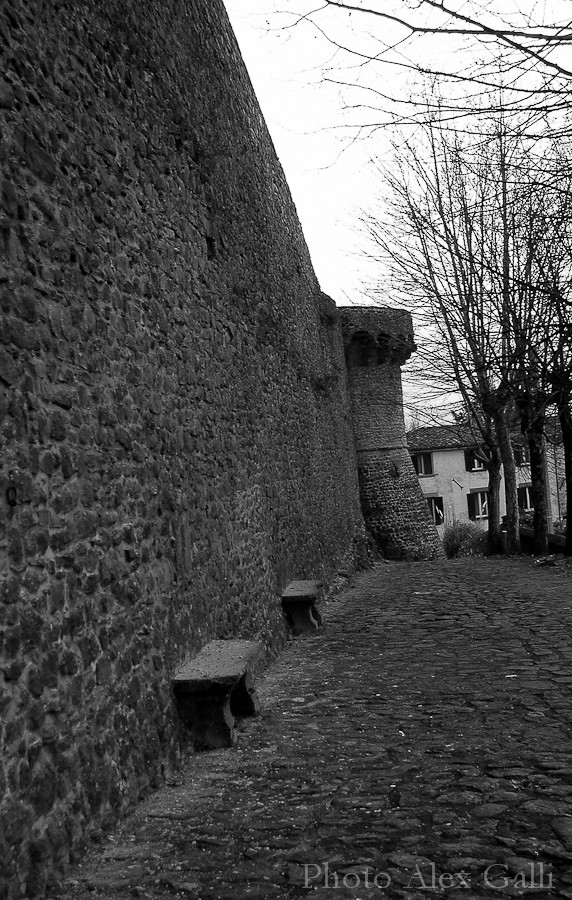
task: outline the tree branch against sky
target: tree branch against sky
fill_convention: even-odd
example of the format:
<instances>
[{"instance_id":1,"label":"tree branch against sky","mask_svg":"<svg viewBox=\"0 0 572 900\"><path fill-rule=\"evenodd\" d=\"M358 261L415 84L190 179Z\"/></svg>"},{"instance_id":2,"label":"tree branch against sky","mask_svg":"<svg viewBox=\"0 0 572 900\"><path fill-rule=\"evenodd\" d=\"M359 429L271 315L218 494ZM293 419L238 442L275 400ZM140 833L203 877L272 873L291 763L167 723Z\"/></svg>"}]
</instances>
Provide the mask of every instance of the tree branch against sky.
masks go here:
<instances>
[{"instance_id":1,"label":"tree branch against sky","mask_svg":"<svg viewBox=\"0 0 572 900\"><path fill-rule=\"evenodd\" d=\"M425 122L428 95L433 94L444 123L447 116L454 121L476 111L502 109L506 115L510 110L529 111L531 130L549 117L556 128L569 113L572 84L572 16L568 0L545 0L541 3L519 0L468 0L462 3L452 0L333 0L276 0L278 13L274 26L292 30L310 28L333 50L329 58L323 50L321 68L323 81L334 85L343 93L344 126L365 131L386 125ZM390 68L402 75L392 78Z\"/></svg>"},{"instance_id":2,"label":"tree branch against sky","mask_svg":"<svg viewBox=\"0 0 572 900\"><path fill-rule=\"evenodd\" d=\"M468 15L441 0L421 0L419 4L400 3L401 8L406 8L406 17L393 15L381 8L362 3L356 4L342 0L325 0L324 8L335 8L342 11L379 18L404 29L409 36L425 34L438 35L443 38L454 35L486 41L495 41L518 53L521 57L530 59L544 68L557 74L572 77L571 69L550 58L553 48L572 43L572 30L570 21L540 25L532 24L530 15L523 15L526 24L519 26L503 21L502 16L491 13L491 3L472 3L473 14ZM417 17L424 7L428 10L435 10L442 18L441 22L432 25L422 24Z\"/></svg>"}]
</instances>

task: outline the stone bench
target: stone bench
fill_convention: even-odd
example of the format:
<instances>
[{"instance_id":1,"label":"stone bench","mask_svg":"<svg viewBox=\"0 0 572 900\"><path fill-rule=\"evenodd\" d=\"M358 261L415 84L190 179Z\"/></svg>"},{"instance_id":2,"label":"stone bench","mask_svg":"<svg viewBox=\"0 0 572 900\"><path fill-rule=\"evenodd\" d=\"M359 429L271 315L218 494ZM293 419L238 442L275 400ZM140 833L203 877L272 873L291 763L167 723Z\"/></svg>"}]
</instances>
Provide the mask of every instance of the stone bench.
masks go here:
<instances>
[{"instance_id":1,"label":"stone bench","mask_svg":"<svg viewBox=\"0 0 572 900\"><path fill-rule=\"evenodd\" d=\"M191 732L197 749L215 749L234 745L236 741L235 715L256 715L260 709L253 682L252 668L262 648L261 642L244 640L214 640L205 646L198 656L180 668L173 677L173 688L180 717Z\"/></svg>"},{"instance_id":2,"label":"stone bench","mask_svg":"<svg viewBox=\"0 0 572 900\"><path fill-rule=\"evenodd\" d=\"M315 632L322 622L320 614L316 607L322 582L313 580L292 581L282 593L282 607L291 626L294 635Z\"/></svg>"}]
</instances>

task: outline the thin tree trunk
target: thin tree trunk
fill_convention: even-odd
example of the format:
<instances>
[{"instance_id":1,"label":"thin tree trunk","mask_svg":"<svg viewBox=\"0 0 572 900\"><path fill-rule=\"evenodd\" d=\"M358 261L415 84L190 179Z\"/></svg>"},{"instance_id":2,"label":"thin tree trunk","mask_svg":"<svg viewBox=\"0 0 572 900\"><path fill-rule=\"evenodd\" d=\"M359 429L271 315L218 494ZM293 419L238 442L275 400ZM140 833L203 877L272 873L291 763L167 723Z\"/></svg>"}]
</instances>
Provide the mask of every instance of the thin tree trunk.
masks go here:
<instances>
[{"instance_id":1,"label":"thin tree trunk","mask_svg":"<svg viewBox=\"0 0 572 900\"><path fill-rule=\"evenodd\" d=\"M488 487L488 531L487 540L489 553L494 554L501 552L500 496L501 474L501 458L499 450L497 446L490 446L490 457L488 467L488 474L489 478Z\"/></svg>"},{"instance_id":2,"label":"thin tree trunk","mask_svg":"<svg viewBox=\"0 0 572 900\"><path fill-rule=\"evenodd\" d=\"M519 405L522 430L526 438L530 460L531 496L533 507L533 528L534 532L533 545L533 552L537 555L547 555L549 551L548 539L547 502L547 475L546 454L544 432L544 412L535 407L530 399L522 401Z\"/></svg>"},{"instance_id":3,"label":"thin tree trunk","mask_svg":"<svg viewBox=\"0 0 572 900\"><path fill-rule=\"evenodd\" d=\"M549 553L547 514L547 488L545 443L542 429L544 424L540 423L540 431L534 421L527 432L528 445L530 457L531 489L531 496L534 512L533 517L534 539L534 553L538 555L545 555Z\"/></svg>"},{"instance_id":4,"label":"thin tree trunk","mask_svg":"<svg viewBox=\"0 0 572 900\"><path fill-rule=\"evenodd\" d=\"M566 524L565 555L572 556L572 530L569 525L572 508L572 411L570 408L570 398L566 392L565 396L558 401L558 409L561 428L562 432L565 467L566 495Z\"/></svg>"},{"instance_id":5,"label":"thin tree trunk","mask_svg":"<svg viewBox=\"0 0 572 900\"><path fill-rule=\"evenodd\" d=\"M495 412L494 417L495 427L504 471L506 512L507 554L517 554L521 552L517 487L516 468L510 436L510 430L506 418L506 409L502 409Z\"/></svg>"}]
</instances>

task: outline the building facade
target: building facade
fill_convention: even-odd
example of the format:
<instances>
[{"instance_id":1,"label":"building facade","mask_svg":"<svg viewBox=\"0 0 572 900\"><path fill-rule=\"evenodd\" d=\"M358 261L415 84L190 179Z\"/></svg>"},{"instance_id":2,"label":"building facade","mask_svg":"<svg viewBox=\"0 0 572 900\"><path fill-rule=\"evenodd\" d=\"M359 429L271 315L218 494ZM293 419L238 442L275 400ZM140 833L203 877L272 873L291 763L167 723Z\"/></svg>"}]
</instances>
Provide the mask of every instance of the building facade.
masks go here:
<instances>
[{"instance_id":1,"label":"building facade","mask_svg":"<svg viewBox=\"0 0 572 900\"><path fill-rule=\"evenodd\" d=\"M488 473L486 465L486 450L479 443L469 426L450 424L452 425L420 427L407 434L408 446L417 475L433 521L442 535L446 525L456 521L473 521L485 528L488 520ZM560 436L553 421L549 419L546 446L548 526L551 532L566 515L565 498L564 462ZM514 447L517 470L519 507L523 513L532 511L531 494L531 476L527 452L518 434ZM501 516L506 513L503 478L500 497Z\"/></svg>"}]
</instances>

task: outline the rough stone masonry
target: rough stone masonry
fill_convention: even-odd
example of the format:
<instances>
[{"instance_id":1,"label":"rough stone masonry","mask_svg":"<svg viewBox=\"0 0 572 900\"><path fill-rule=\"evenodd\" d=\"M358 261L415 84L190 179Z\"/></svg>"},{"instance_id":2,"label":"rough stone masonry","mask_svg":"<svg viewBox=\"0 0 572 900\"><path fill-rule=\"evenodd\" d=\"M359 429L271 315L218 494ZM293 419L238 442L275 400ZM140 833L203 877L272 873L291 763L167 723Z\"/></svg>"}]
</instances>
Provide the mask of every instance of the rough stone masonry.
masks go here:
<instances>
[{"instance_id":1,"label":"rough stone masonry","mask_svg":"<svg viewBox=\"0 0 572 900\"><path fill-rule=\"evenodd\" d=\"M411 317L405 310L368 307L342 307L339 311L344 344L348 383L353 420L361 503L366 525L386 557L398 559L423 559L444 557L443 547L433 524L408 450L405 431L401 374L400 368L415 350Z\"/></svg>"},{"instance_id":2,"label":"rough stone masonry","mask_svg":"<svg viewBox=\"0 0 572 900\"><path fill-rule=\"evenodd\" d=\"M149 787L157 784L186 743L176 719L169 687L173 670L212 638L240 637L262 641L269 657L287 636L278 597L292 578L331 579L341 564L350 565L365 541L341 328L335 306L319 289L292 201L220 0L5 0L0 7L0 437L2 448L0 479L0 897L41 897L88 833L106 826ZM430 553L435 539L427 520L424 526ZM413 555L423 554L417 531L412 539ZM407 529L399 534L403 553L408 552Z\"/></svg>"}]
</instances>

